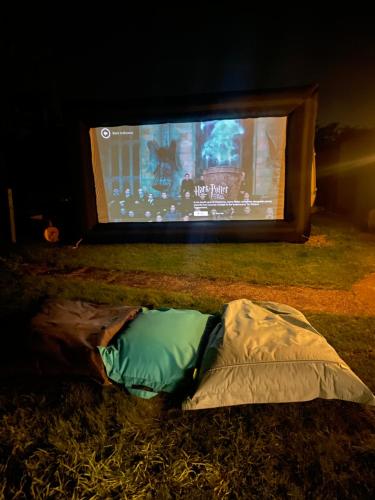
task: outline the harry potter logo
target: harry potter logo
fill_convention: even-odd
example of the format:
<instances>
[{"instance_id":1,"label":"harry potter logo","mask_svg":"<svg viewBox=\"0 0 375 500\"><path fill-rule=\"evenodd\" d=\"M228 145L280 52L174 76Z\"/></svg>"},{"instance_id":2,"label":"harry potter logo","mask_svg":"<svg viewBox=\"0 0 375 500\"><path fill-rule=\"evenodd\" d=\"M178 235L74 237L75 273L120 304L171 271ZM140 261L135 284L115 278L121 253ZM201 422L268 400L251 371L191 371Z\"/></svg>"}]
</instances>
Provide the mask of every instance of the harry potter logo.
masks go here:
<instances>
[{"instance_id":1,"label":"harry potter logo","mask_svg":"<svg viewBox=\"0 0 375 500\"><path fill-rule=\"evenodd\" d=\"M223 199L225 194L226 196L228 193L228 186L211 184L207 185L201 186L196 186L194 189L195 194L198 198L202 195L209 195L210 198L219 198Z\"/></svg>"}]
</instances>

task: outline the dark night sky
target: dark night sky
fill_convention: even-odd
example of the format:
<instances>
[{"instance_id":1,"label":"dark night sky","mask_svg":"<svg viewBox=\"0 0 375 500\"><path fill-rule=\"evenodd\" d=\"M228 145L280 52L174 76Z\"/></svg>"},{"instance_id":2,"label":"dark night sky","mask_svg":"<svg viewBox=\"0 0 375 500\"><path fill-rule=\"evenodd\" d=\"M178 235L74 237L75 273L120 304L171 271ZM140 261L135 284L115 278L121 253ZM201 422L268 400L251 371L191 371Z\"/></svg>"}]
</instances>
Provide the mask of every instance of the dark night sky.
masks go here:
<instances>
[{"instance_id":1,"label":"dark night sky","mask_svg":"<svg viewBox=\"0 0 375 500\"><path fill-rule=\"evenodd\" d=\"M140 3L137 9L129 10L129 3L124 3L125 11L114 3L92 6L79 18L76 11L62 10L62 5L50 3L49 11L37 12L38 5L30 5L30 13L15 5L18 11L11 16L3 15L0 21L0 53L2 65L2 102L0 146L0 186L13 186L19 213L22 204L36 207L44 198L47 206L58 200L70 198L75 181L75 168L70 156L71 143L65 134L64 103L70 100L116 100L158 96L171 96L241 90L274 89L310 84L319 84L318 125L336 122L343 126L375 127L375 30L372 16L368 13L356 14L352 5L348 10L329 13L314 4L287 10L281 6L277 10L269 4L256 9L250 4L245 7L235 2L218 5L209 3L202 12L202 0L197 8L195 3L183 3L169 10L168 5Z\"/></svg>"},{"instance_id":2,"label":"dark night sky","mask_svg":"<svg viewBox=\"0 0 375 500\"><path fill-rule=\"evenodd\" d=\"M42 99L58 112L63 98L112 98L160 95L176 95L261 88L276 88L315 83L320 84L318 124L337 122L344 125L375 127L375 32L371 15L355 15L352 11L331 13L313 12L318 9L312 5L311 11L259 10L211 7L212 11L198 12L188 3L175 10L142 7L139 11L119 14L113 7L104 9L100 24L91 20L63 15L58 26L59 12L53 15L53 21L34 23L23 22L8 30L2 46L3 56L7 70L5 80L8 104L14 107L19 99Z\"/></svg>"}]
</instances>

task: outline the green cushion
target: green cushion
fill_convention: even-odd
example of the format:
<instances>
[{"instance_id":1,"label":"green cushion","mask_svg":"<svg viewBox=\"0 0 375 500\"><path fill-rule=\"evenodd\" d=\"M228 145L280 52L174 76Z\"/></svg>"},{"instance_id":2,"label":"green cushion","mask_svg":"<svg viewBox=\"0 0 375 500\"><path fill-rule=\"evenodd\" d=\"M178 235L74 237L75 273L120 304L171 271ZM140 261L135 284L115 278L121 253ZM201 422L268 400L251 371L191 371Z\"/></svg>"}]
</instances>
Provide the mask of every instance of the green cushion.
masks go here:
<instances>
[{"instance_id":1,"label":"green cushion","mask_svg":"<svg viewBox=\"0 0 375 500\"><path fill-rule=\"evenodd\" d=\"M143 308L142 312L120 333L114 344L107 347L98 347L109 378L125 386L131 394L148 399L154 397L160 392L173 392L184 380L188 372L195 366L200 342L210 315L194 310L150 310Z\"/></svg>"}]
</instances>

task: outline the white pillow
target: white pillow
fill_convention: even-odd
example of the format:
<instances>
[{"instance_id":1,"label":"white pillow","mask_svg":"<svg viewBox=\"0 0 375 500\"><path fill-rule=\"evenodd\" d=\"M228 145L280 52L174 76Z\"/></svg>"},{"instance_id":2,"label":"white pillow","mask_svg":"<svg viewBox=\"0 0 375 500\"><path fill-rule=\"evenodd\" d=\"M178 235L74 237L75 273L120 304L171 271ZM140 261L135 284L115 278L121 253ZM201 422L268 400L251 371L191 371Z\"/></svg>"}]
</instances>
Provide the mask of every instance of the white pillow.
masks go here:
<instances>
[{"instance_id":1,"label":"white pillow","mask_svg":"<svg viewBox=\"0 0 375 500\"><path fill-rule=\"evenodd\" d=\"M196 392L183 402L183 409L189 410L241 404L260 403L298 402L312 400L316 398L337 399L375 405L375 397L367 386L358 378L327 341L309 323L302 313L291 307L271 302L254 303L244 298L227 303L222 321L211 334L204 353L198 376L198 386Z\"/></svg>"}]
</instances>

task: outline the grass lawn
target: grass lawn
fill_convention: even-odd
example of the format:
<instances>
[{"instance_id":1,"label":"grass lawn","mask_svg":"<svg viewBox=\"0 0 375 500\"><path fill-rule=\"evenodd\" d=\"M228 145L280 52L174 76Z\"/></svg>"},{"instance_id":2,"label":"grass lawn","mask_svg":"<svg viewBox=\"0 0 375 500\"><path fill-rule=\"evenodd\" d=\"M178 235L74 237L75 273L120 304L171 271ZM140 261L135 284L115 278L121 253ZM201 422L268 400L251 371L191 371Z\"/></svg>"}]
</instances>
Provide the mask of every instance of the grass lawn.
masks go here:
<instances>
[{"instance_id":1,"label":"grass lawn","mask_svg":"<svg viewBox=\"0 0 375 500\"><path fill-rule=\"evenodd\" d=\"M20 245L2 253L11 257L14 264L36 263L46 265L61 271L67 271L89 266L95 268L136 272L160 273L173 276L218 279L266 285L291 285L333 289L350 289L353 283L360 279L367 273L375 271L375 258L374 245L375 239L364 235L345 223L320 215L314 215L311 240L305 245L282 243L214 244L129 244L107 245L81 245L75 249L70 246L53 247L45 243Z\"/></svg>"},{"instance_id":2,"label":"grass lawn","mask_svg":"<svg viewBox=\"0 0 375 500\"><path fill-rule=\"evenodd\" d=\"M129 396L118 386L102 388L86 380L66 379L37 381L20 378L12 380L0 380L0 498L108 499L117 498L196 499L219 498L269 499L278 498L338 498L363 499L373 497L375 489L375 408L347 402L319 400L298 404L248 405L184 413L170 401L161 396L148 401ZM73 280L62 273L82 267L167 274L182 277L199 277L256 283L260 285L294 285L333 289L350 289L353 283L375 269L375 238L358 232L343 222L320 216L313 219L313 237L310 244L180 245L137 245L81 246L77 249L36 244L3 249L0 254L0 288L1 318L28 315L43 296L77 298L105 303L153 304L157 307L195 308L207 312L220 312L222 304L219 299L194 293L121 286L100 281ZM321 332L360 378L375 392L375 310L372 316L331 314L303 311L316 329ZM36 276L27 270L30 263L48 266L61 273ZM15 335L22 341L21 327L3 322L3 335Z\"/></svg>"}]
</instances>

